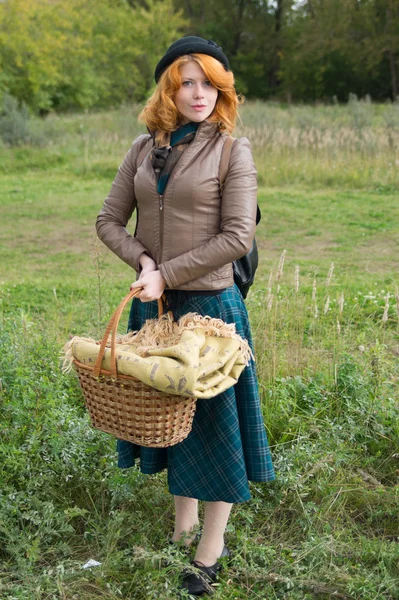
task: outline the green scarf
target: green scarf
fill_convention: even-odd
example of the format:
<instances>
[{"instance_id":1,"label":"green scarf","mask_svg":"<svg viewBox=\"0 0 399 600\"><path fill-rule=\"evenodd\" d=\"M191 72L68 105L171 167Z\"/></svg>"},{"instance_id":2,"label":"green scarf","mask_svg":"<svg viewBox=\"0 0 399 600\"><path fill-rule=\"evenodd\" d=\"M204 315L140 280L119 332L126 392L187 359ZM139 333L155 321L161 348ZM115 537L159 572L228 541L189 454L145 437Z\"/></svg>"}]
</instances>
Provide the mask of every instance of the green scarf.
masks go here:
<instances>
[{"instance_id":1,"label":"green scarf","mask_svg":"<svg viewBox=\"0 0 399 600\"><path fill-rule=\"evenodd\" d=\"M157 180L158 188L158 193L162 195L164 193L167 183L172 172L188 145L195 137L199 124L191 122L182 126L164 137L162 141L162 146L156 143L152 152L151 157L152 164L154 168Z\"/></svg>"}]
</instances>

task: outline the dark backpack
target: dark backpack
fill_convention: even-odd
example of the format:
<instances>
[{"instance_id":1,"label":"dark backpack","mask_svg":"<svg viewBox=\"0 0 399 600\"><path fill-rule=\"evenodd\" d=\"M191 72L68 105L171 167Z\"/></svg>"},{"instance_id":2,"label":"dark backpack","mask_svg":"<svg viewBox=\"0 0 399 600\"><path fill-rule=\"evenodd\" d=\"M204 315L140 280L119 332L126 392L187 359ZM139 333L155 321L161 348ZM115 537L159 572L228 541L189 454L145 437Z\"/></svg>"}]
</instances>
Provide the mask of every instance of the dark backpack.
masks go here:
<instances>
[{"instance_id":1,"label":"dark backpack","mask_svg":"<svg viewBox=\"0 0 399 600\"><path fill-rule=\"evenodd\" d=\"M258 266L258 251L255 237L251 249L247 254L233 262L233 267L234 281L240 290L243 298L246 298L248 292L254 281L256 270ZM222 195L224 184L228 171L230 156L233 144L236 138L229 136L225 140L221 156L219 172L220 194ZM261 218L261 214L259 206L257 204L256 226Z\"/></svg>"}]
</instances>

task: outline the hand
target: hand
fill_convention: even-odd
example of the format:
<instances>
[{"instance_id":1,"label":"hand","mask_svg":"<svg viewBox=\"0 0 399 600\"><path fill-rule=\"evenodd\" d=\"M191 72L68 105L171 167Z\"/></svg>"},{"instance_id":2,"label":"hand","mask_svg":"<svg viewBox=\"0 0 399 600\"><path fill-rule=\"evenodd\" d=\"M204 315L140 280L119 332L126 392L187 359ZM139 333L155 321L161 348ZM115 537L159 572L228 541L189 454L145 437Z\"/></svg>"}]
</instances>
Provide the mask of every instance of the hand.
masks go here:
<instances>
[{"instance_id":1,"label":"hand","mask_svg":"<svg viewBox=\"0 0 399 600\"><path fill-rule=\"evenodd\" d=\"M141 268L139 279L140 279L148 273L157 270L157 266L154 260L146 254L144 253L140 256L139 261Z\"/></svg>"},{"instance_id":2,"label":"hand","mask_svg":"<svg viewBox=\"0 0 399 600\"><path fill-rule=\"evenodd\" d=\"M131 285L130 289L133 290L137 288L143 288L142 292L137 297L143 302L147 302L158 299L162 296L166 285L166 281L158 270L149 272Z\"/></svg>"}]
</instances>

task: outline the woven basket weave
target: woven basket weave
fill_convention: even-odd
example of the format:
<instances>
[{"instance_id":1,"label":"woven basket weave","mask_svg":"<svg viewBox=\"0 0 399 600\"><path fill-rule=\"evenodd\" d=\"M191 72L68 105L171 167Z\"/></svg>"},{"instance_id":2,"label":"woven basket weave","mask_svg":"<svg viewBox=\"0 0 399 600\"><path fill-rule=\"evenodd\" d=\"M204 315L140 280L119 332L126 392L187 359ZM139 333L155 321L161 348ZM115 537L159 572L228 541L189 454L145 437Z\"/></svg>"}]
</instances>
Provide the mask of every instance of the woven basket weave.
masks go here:
<instances>
[{"instance_id":1,"label":"woven basket weave","mask_svg":"<svg viewBox=\"0 0 399 600\"><path fill-rule=\"evenodd\" d=\"M112 316L102 340L98 357L94 367L83 364L76 360L74 362L93 427L122 439L130 441L142 446L155 447L166 447L174 445L185 439L190 432L195 411L196 399L168 394L159 391L130 376L117 373L116 356L116 337L119 321L124 308L131 299L140 293L141 289L136 289L124 298ZM101 369L102 362L108 338L111 332L111 371ZM163 311L162 301L158 299L158 314L161 315Z\"/></svg>"}]
</instances>

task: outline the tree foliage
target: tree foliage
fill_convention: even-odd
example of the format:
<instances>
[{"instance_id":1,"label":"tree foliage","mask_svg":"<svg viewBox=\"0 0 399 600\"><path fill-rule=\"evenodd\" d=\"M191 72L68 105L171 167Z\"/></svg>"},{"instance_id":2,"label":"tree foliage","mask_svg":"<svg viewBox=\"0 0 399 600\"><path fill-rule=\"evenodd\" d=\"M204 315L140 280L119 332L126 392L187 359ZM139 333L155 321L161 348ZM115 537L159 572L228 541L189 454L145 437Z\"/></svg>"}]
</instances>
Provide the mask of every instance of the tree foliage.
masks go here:
<instances>
[{"instance_id":1,"label":"tree foliage","mask_svg":"<svg viewBox=\"0 0 399 600\"><path fill-rule=\"evenodd\" d=\"M142 100L150 85L150 76L161 52L179 35L186 24L180 12L175 10L171 0L148 0L145 5L133 8L123 0L7 0L0 4L0 89L5 90L37 111L59 110L117 105L126 100Z\"/></svg>"},{"instance_id":2,"label":"tree foliage","mask_svg":"<svg viewBox=\"0 0 399 600\"><path fill-rule=\"evenodd\" d=\"M307 0L297 9L286 37L286 52L282 67L282 77L285 89L301 99L311 100L336 96L340 100L346 100L351 92L361 96L368 94L376 99L395 98L398 94L397 78L399 57L399 0Z\"/></svg>"},{"instance_id":3,"label":"tree foliage","mask_svg":"<svg viewBox=\"0 0 399 600\"><path fill-rule=\"evenodd\" d=\"M350 93L355 93L361 96L368 94L378 99L398 96L399 78L399 0L217 0L175 0L175 5L183 10L190 23L189 32L211 38L221 44L231 60L232 67L236 75L238 89L250 97L262 98L287 96L296 100L331 99L334 95L340 100L347 100Z\"/></svg>"},{"instance_id":4,"label":"tree foliage","mask_svg":"<svg viewBox=\"0 0 399 600\"><path fill-rule=\"evenodd\" d=\"M274 98L301 101L330 100L334 97L345 102L351 93L361 96L368 94L375 99L395 99L399 93L399 0L217 0L80 0L2 0L0 4L0 92L7 92L37 112L98 107L116 106L126 101L143 101L152 87L154 66L170 43L182 35L198 35L214 40L223 47L235 74L238 91L251 98Z\"/></svg>"}]
</instances>

